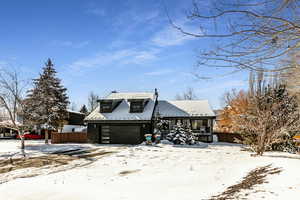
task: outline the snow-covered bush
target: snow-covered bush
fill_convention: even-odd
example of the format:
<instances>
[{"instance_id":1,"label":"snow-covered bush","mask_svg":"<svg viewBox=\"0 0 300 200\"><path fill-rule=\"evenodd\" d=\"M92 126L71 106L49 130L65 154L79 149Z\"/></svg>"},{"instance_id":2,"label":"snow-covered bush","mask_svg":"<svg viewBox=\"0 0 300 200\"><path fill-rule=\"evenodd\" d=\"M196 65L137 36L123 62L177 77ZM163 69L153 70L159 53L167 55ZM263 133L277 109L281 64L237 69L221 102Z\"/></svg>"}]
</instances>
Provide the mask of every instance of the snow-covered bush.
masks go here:
<instances>
[{"instance_id":1,"label":"snow-covered bush","mask_svg":"<svg viewBox=\"0 0 300 200\"><path fill-rule=\"evenodd\" d=\"M166 139L174 144L182 144L180 145L188 144L190 145L195 144L195 139L193 135L191 130L183 127L179 124L177 125L175 125L168 135L167 134Z\"/></svg>"},{"instance_id":2,"label":"snow-covered bush","mask_svg":"<svg viewBox=\"0 0 300 200\"><path fill-rule=\"evenodd\" d=\"M280 137L274 142L271 145L271 150L278 151L280 151L292 153L296 153L298 149L296 142L293 139L293 135L294 137L295 133L286 133Z\"/></svg>"}]
</instances>

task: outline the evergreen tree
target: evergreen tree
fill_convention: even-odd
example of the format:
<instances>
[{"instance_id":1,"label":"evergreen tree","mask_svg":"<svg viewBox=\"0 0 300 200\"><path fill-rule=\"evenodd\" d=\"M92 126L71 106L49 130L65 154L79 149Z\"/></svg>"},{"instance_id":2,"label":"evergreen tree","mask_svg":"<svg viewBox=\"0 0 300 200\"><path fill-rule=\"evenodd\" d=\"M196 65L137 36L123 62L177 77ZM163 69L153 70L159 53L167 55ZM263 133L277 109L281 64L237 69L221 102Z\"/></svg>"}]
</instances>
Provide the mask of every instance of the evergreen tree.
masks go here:
<instances>
[{"instance_id":1,"label":"evergreen tree","mask_svg":"<svg viewBox=\"0 0 300 200\"><path fill-rule=\"evenodd\" d=\"M176 145L184 145L186 144L191 145L195 144L195 138L193 135L192 131L188 128L183 127L181 124L176 124L178 125L175 125L168 135L166 137L167 140L175 144Z\"/></svg>"},{"instance_id":2,"label":"evergreen tree","mask_svg":"<svg viewBox=\"0 0 300 200\"><path fill-rule=\"evenodd\" d=\"M79 112L84 113L86 116L88 114L88 110L85 104L81 107L81 108Z\"/></svg>"},{"instance_id":3,"label":"evergreen tree","mask_svg":"<svg viewBox=\"0 0 300 200\"><path fill-rule=\"evenodd\" d=\"M49 58L43 69L43 72L38 79L33 79L34 88L28 91L28 94L26 102L26 110L29 114L28 118L36 124L44 124L47 126L45 134L45 143L48 143L48 130L50 126L51 126L57 129L61 124L62 120L66 118L67 112L67 107L69 103L67 93L66 95L66 90L61 84L61 80L56 77L56 73L53 63Z\"/></svg>"}]
</instances>

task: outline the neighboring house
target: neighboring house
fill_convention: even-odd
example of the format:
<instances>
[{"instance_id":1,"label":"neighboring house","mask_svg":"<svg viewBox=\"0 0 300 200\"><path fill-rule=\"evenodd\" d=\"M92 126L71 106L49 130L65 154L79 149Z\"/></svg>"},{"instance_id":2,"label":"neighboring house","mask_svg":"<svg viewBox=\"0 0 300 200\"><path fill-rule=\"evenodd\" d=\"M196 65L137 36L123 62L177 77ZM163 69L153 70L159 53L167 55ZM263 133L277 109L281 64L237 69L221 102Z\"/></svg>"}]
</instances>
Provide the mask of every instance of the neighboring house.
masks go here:
<instances>
[{"instance_id":1,"label":"neighboring house","mask_svg":"<svg viewBox=\"0 0 300 200\"><path fill-rule=\"evenodd\" d=\"M58 132L66 133L67 132L82 132L86 131L86 127L84 121L84 119L86 115L84 113L76 112L78 111L67 110L67 113L65 118L63 121L63 128L61 129L55 130L55 128L51 126L47 127L46 124L35 125L33 130L31 131L34 133L42 136L43 138L45 135L45 131L47 128L51 130L51 131ZM51 134L49 134L49 137L51 137Z\"/></svg>"},{"instance_id":2,"label":"neighboring house","mask_svg":"<svg viewBox=\"0 0 300 200\"><path fill-rule=\"evenodd\" d=\"M0 108L0 138L14 138L17 134L18 132L16 128L10 118L8 113L2 108ZM16 116L16 120L15 122L17 126L22 126L23 124L23 120L22 116L18 115Z\"/></svg>"},{"instance_id":3,"label":"neighboring house","mask_svg":"<svg viewBox=\"0 0 300 200\"><path fill-rule=\"evenodd\" d=\"M88 125L87 133L89 142L94 143L102 143L106 144L110 143L117 144L137 144L143 142L145 134L153 133L154 119L158 117L169 121L169 127L172 128L172 126L179 122L190 127L199 137L201 141L212 142L213 122L216 116L206 100L193 100L171 101L158 101L158 96L157 92L151 93L123 93L113 92L105 98L98 100L99 104L95 110L84 119Z\"/></svg>"},{"instance_id":4,"label":"neighboring house","mask_svg":"<svg viewBox=\"0 0 300 200\"><path fill-rule=\"evenodd\" d=\"M65 120L64 121L64 125L62 130L63 134L65 132L82 132L86 130L86 127L84 123L85 114L83 113L71 110L67 110L67 116Z\"/></svg>"},{"instance_id":5,"label":"neighboring house","mask_svg":"<svg viewBox=\"0 0 300 200\"><path fill-rule=\"evenodd\" d=\"M163 101L159 100L156 109L156 113L161 119L169 121L169 128L171 129L175 124L179 123L186 127L190 128L195 135L197 135L198 139L204 142L212 142L213 138L213 127L216 116L209 104L208 100L187 100L167 101Z\"/></svg>"}]
</instances>

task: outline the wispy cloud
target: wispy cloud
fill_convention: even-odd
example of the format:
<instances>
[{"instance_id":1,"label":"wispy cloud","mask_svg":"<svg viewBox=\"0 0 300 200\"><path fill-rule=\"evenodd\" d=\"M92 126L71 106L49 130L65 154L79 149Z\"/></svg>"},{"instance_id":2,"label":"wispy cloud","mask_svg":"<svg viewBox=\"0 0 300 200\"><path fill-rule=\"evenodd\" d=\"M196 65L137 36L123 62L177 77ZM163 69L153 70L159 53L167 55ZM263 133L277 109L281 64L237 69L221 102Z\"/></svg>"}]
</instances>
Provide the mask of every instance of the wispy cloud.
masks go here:
<instances>
[{"instance_id":1,"label":"wispy cloud","mask_svg":"<svg viewBox=\"0 0 300 200\"><path fill-rule=\"evenodd\" d=\"M87 58L83 58L76 61L71 64L70 65L72 69L78 69L96 67L109 65L113 64L114 65L137 64L139 65L156 59L159 52L160 51L156 49L144 50L141 51L136 49L121 49L123 50L119 50L110 52L101 52L93 56Z\"/></svg>"},{"instance_id":2,"label":"wispy cloud","mask_svg":"<svg viewBox=\"0 0 300 200\"><path fill-rule=\"evenodd\" d=\"M3 67L4 67L8 66L8 62L6 61L4 61L0 60L0 68Z\"/></svg>"},{"instance_id":3,"label":"wispy cloud","mask_svg":"<svg viewBox=\"0 0 300 200\"><path fill-rule=\"evenodd\" d=\"M181 32L170 25L168 23L162 30L157 32L153 37L151 40L154 44L161 47L170 46L181 45L188 41L197 39L196 38L196 37L186 35L182 33ZM185 23L175 23L184 30L191 33L200 34L199 32L200 30L193 26L189 25Z\"/></svg>"},{"instance_id":4,"label":"wispy cloud","mask_svg":"<svg viewBox=\"0 0 300 200\"><path fill-rule=\"evenodd\" d=\"M209 87L198 89L198 92L202 94L211 93L213 91L222 91L229 90L233 88L240 88L246 86L247 82L243 80L224 80L223 79L222 84L218 84L214 82L211 82Z\"/></svg>"},{"instance_id":5,"label":"wispy cloud","mask_svg":"<svg viewBox=\"0 0 300 200\"><path fill-rule=\"evenodd\" d=\"M104 9L93 7L95 8L89 8L85 10L85 13L94 15L99 16L105 16L105 14L106 14Z\"/></svg>"},{"instance_id":6,"label":"wispy cloud","mask_svg":"<svg viewBox=\"0 0 300 200\"><path fill-rule=\"evenodd\" d=\"M75 42L67 40L66 41L58 40L53 40L50 44L50 45L60 47L78 48L81 48L86 46L90 44L90 41Z\"/></svg>"},{"instance_id":7,"label":"wispy cloud","mask_svg":"<svg viewBox=\"0 0 300 200\"><path fill-rule=\"evenodd\" d=\"M174 70L168 69L160 69L162 70L153 71L144 73L144 75L149 76L160 76L172 73L174 72Z\"/></svg>"}]
</instances>

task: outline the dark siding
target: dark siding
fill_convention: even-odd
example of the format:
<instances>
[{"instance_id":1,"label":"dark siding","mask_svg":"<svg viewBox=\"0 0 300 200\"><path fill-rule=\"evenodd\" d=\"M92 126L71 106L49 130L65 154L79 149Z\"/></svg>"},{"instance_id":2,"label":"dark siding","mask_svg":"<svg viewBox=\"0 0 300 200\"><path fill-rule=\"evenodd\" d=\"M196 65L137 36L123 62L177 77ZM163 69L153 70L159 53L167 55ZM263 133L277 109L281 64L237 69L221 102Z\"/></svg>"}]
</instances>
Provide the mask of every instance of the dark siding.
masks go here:
<instances>
[{"instance_id":1,"label":"dark siding","mask_svg":"<svg viewBox=\"0 0 300 200\"><path fill-rule=\"evenodd\" d=\"M85 115L83 114L69 112L68 115L69 116L67 120L68 122L68 124L73 125L84 125L84 121Z\"/></svg>"},{"instance_id":2,"label":"dark siding","mask_svg":"<svg viewBox=\"0 0 300 200\"><path fill-rule=\"evenodd\" d=\"M87 139L89 143L99 143L100 137L100 125L95 123L90 123L88 124L87 133Z\"/></svg>"}]
</instances>

